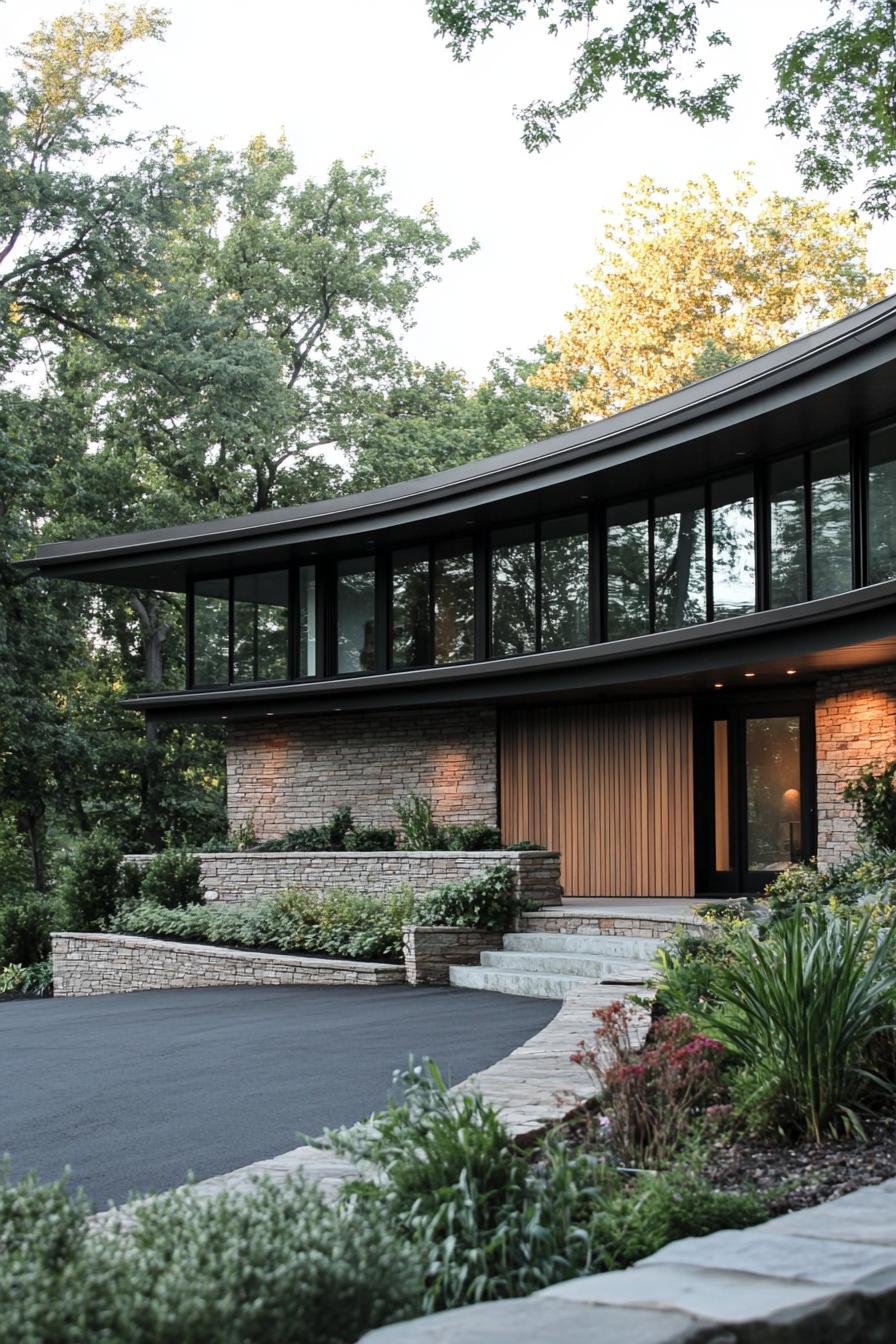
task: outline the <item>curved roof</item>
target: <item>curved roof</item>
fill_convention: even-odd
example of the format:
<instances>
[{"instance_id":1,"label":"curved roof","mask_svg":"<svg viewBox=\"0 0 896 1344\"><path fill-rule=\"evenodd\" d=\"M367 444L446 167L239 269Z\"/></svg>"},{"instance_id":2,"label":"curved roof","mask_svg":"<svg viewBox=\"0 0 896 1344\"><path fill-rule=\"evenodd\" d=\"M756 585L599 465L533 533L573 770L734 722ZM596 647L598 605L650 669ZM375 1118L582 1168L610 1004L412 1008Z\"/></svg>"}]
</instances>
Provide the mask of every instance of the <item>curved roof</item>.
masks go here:
<instances>
[{"instance_id":1,"label":"curved roof","mask_svg":"<svg viewBox=\"0 0 896 1344\"><path fill-rule=\"evenodd\" d=\"M747 453L735 446L746 425L763 418L762 437L750 446L764 450L804 444L811 435L838 432L831 394L855 380L872 415L878 401L892 411L892 375L896 365L896 295L769 352L657 399L595 423L511 451L392 486L294 507L143 532L41 545L28 564L67 576L111 582L135 581L137 567L157 587L182 587L187 570L199 571L224 555L264 553L266 563L282 559L287 547L348 541L447 517L456 531L458 516L486 509L482 517L500 517L502 501L513 500L518 514L521 497L534 492L563 506L581 496L569 492L585 483L601 491L600 475L612 472L616 488L643 488L645 463L668 477L730 465ZM838 413L846 427L856 398L837 397ZM700 439L701 454L683 450ZM659 456L678 449L663 468Z\"/></svg>"}]
</instances>

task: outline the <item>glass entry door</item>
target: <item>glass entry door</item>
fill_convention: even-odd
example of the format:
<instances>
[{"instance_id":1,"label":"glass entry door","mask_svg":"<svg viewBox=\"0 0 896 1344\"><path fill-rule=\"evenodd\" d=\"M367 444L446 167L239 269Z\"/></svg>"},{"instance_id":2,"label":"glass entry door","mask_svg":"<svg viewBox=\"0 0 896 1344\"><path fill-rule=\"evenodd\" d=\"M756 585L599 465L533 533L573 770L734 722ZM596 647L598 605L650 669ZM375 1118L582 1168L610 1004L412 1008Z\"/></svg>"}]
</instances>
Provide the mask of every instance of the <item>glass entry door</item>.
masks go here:
<instances>
[{"instance_id":1,"label":"glass entry door","mask_svg":"<svg viewBox=\"0 0 896 1344\"><path fill-rule=\"evenodd\" d=\"M811 702L789 700L781 704L713 702L700 709L697 720L696 785L698 890L705 893L732 894L759 891L781 871L814 853L814 711Z\"/></svg>"}]
</instances>

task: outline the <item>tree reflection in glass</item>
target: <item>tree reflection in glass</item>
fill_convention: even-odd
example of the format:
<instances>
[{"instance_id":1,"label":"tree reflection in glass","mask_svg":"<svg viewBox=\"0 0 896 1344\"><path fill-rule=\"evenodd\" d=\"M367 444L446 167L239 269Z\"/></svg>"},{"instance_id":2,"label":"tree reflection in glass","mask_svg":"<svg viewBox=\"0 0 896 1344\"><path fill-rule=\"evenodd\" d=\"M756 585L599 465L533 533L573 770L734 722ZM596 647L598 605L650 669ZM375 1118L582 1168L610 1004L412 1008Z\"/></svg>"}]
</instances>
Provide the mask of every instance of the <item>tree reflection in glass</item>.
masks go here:
<instances>
[{"instance_id":1,"label":"tree reflection in glass","mask_svg":"<svg viewBox=\"0 0 896 1344\"><path fill-rule=\"evenodd\" d=\"M338 561L336 589L337 647L337 669L339 673L358 671L373 671L375 667L375 566L370 557Z\"/></svg>"},{"instance_id":2,"label":"tree reflection in glass","mask_svg":"<svg viewBox=\"0 0 896 1344\"><path fill-rule=\"evenodd\" d=\"M655 627L658 631L669 630L706 621L706 564L704 492L702 486L657 497L655 503L654 540Z\"/></svg>"},{"instance_id":3,"label":"tree reflection in glass","mask_svg":"<svg viewBox=\"0 0 896 1344\"><path fill-rule=\"evenodd\" d=\"M543 522L541 534L541 649L548 650L576 647L588 643L590 627L588 519L585 515L575 517Z\"/></svg>"},{"instance_id":4,"label":"tree reflection in glass","mask_svg":"<svg viewBox=\"0 0 896 1344\"><path fill-rule=\"evenodd\" d=\"M755 610L755 546L753 480L752 475L745 474L713 483L711 490L712 518L713 615L716 620L741 615Z\"/></svg>"},{"instance_id":5,"label":"tree reflection in glass","mask_svg":"<svg viewBox=\"0 0 896 1344\"><path fill-rule=\"evenodd\" d=\"M805 500L803 457L799 456L772 463L769 469L769 531L771 563L769 577L769 597L771 607L779 607L805 601L807 593L806 557Z\"/></svg>"},{"instance_id":6,"label":"tree reflection in glass","mask_svg":"<svg viewBox=\"0 0 896 1344\"><path fill-rule=\"evenodd\" d=\"M853 584L851 484L849 443L843 442L814 450L810 455L812 597L818 598L850 590Z\"/></svg>"},{"instance_id":7,"label":"tree reflection in glass","mask_svg":"<svg viewBox=\"0 0 896 1344\"><path fill-rule=\"evenodd\" d=\"M607 508L607 560L608 638L613 640L649 633L649 543L648 506L646 500Z\"/></svg>"},{"instance_id":8,"label":"tree reflection in glass","mask_svg":"<svg viewBox=\"0 0 896 1344\"><path fill-rule=\"evenodd\" d=\"M392 595L392 640L391 663L396 668L422 666L430 662L430 601L428 548L424 546L397 550L393 554Z\"/></svg>"},{"instance_id":9,"label":"tree reflection in glass","mask_svg":"<svg viewBox=\"0 0 896 1344\"><path fill-rule=\"evenodd\" d=\"M288 574L285 569L235 577L233 589L233 678L235 682L285 679L288 674Z\"/></svg>"},{"instance_id":10,"label":"tree reflection in glass","mask_svg":"<svg viewBox=\"0 0 896 1344\"><path fill-rule=\"evenodd\" d=\"M896 577L896 425L892 425L870 434L868 462L868 580L873 583Z\"/></svg>"},{"instance_id":11,"label":"tree reflection in glass","mask_svg":"<svg viewBox=\"0 0 896 1344\"><path fill-rule=\"evenodd\" d=\"M436 665L473 660L475 654L474 631L474 612L475 608L473 551L469 539L436 543L433 549L434 626L434 660Z\"/></svg>"},{"instance_id":12,"label":"tree reflection in glass","mask_svg":"<svg viewBox=\"0 0 896 1344\"><path fill-rule=\"evenodd\" d=\"M497 530L492 533L491 588L491 657L510 656L534 652L536 646L535 583L535 533L534 524Z\"/></svg>"},{"instance_id":13,"label":"tree reflection in glass","mask_svg":"<svg viewBox=\"0 0 896 1344\"><path fill-rule=\"evenodd\" d=\"M229 678L229 580L223 579L196 580L193 596L193 684L198 686L227 685Z\"/></svg>"}]
</instances>

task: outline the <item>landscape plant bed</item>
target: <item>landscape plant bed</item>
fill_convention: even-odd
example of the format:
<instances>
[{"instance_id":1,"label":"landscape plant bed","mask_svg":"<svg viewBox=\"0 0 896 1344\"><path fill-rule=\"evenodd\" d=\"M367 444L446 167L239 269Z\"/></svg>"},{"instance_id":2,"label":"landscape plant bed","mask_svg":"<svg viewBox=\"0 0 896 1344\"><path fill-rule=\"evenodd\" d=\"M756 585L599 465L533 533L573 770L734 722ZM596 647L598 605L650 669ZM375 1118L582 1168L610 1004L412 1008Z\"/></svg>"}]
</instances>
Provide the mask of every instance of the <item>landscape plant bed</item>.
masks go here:
<instances>
[{"instance_id":1,"label":"landscape plant bed","mask_svg":"<svg viewBox=\"0 0 896 1344\"><path fill-rule=\"evenodd\" d=\"M162 944L169 943L177 943L185 946L207 948L213 950L230 950L254 954L263 954L286 958L333 962L350 962L362 965L383 964L398 966L403 965L403 958L387 955L379 955L375 957L362 957L298 949L284 950L278 946L269 944L249 946L234 942L213 942L197 938L184 937L175 935L154 936L141 934L137 936L149 942Z\"/></svg>"}]
</instances>

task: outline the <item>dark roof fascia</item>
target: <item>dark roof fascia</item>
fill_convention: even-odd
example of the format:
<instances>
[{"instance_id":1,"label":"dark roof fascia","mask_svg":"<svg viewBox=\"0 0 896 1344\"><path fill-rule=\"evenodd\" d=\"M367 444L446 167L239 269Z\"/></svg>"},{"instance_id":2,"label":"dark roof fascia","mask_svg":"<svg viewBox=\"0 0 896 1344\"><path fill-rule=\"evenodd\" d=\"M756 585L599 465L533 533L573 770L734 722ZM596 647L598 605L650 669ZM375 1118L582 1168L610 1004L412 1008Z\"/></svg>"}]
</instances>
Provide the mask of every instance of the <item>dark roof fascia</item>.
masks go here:
<instances>
[{"instance_id":1,"label":"dark roof fascia","mask_svg":"<svg viewBox=\"0 0 896 1344\"><path fill-rule=\"evenodd\" d=\"M516 450L394 486L297 507L146 532L42 545L26 564L45 570L75 571L88 567L93 578L104 568L121 568L157 557L160 563L296 542L311 543L421 520L428 516L475 508L506 496L509 488L538 490L581 476L583 459L594 458L598 471L669 448L695 436L718 432L743 420L743 402L751 402L751 418L862 374L896 356L896 296L732 369L613 417Z\"/></svg>"},{"instance_id":2,"label":"dark roof fascia","mask_svg":"<svg viewBox=\"0 0 896 1344\"><path fill-rule=\"evenodd\" d=\"M126 707L142 710L151 716L193 719L257 717L261 714L306 714L338 709L398 709L413 705L491 702L507 698L595 690L634 689L740 665L752 659L770 661L835 650L842 646L896 639L896 579L836 596L698 626L578 648L453 666L311 681L204 690L157 692L123 701ZM892 641L885 654L873 661L888 661L896 657Z\"/></svg>"}]
</instances>

